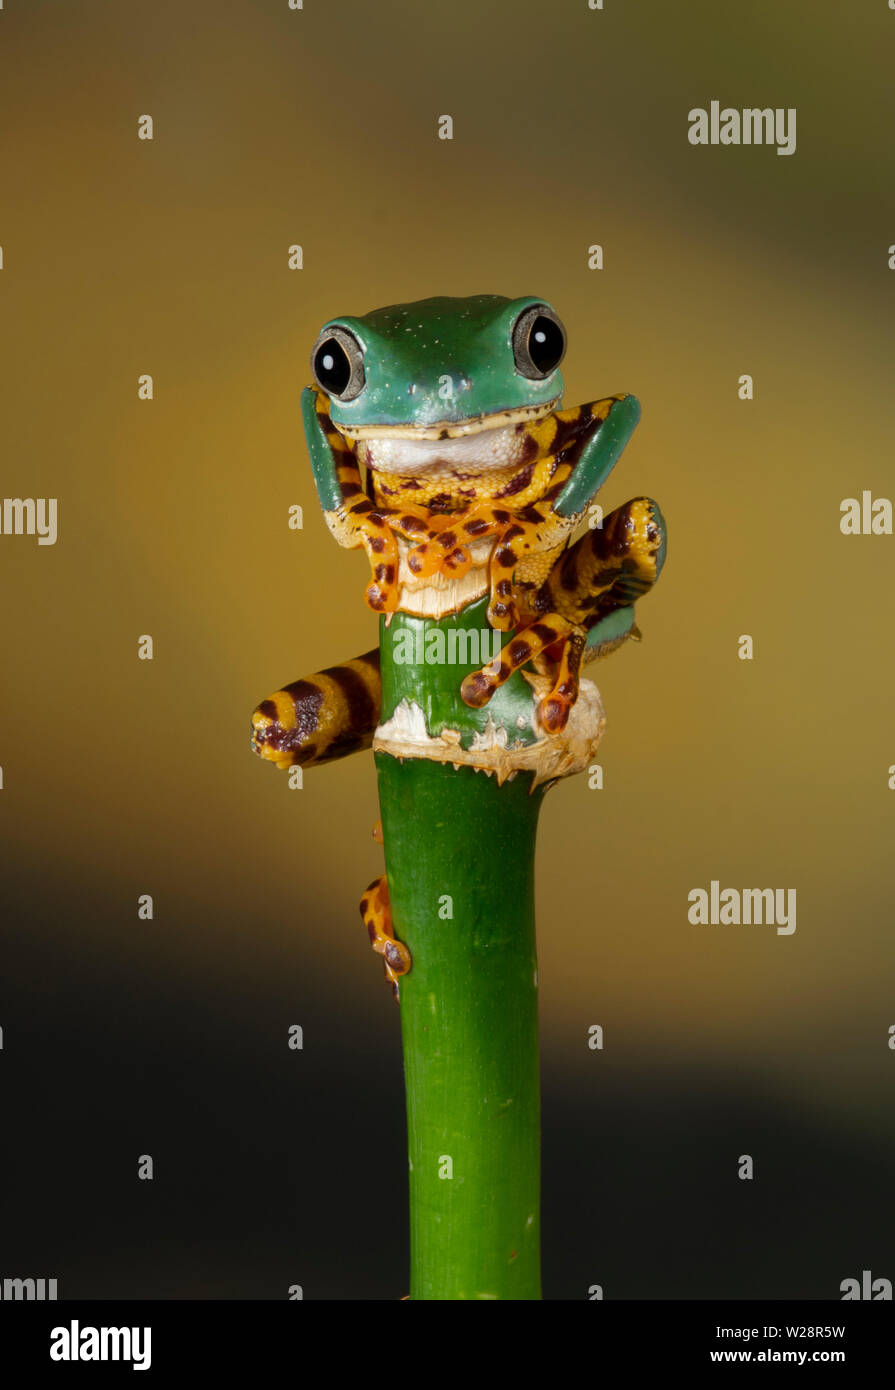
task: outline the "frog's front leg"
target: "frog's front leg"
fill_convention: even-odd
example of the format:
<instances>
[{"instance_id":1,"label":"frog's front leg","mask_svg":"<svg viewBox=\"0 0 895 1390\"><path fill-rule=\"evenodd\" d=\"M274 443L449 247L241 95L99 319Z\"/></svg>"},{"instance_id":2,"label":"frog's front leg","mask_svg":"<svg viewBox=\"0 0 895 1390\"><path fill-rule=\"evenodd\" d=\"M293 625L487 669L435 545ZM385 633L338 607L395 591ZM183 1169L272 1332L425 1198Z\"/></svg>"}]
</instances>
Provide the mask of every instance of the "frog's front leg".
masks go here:
<instances>
[{"instance_id":1,"label":"frog's front leg","mask_svg":"<svg viewBox=\"0 0 895 1390\"><path fill-rule=\"evenodd\" d=\"M637 632L633 624L633 603L655 584L665 559L666 539L664 522L658 504L648 498L636 498L610 514L601 528L594 528L567 550L554 566L530 605L534 616L518 630L494 663L468 675L461 686L462 699L472 707L482 707L513 673L532 660L553 674L553 687L539 705L539 719L549 734L561 731L577 698L580 662L603 655Z\"/></svg>"},{"instance_id":2,"label":"frog's front leg","mask_svg":"<svg viewBox=\"0 0 895 1390\"><path fill-rule=\"evenodd\" d=\"M260 703L252 715L252 746L254 753L282 768L323 763L371 746L373 735L379 720L381 699L380 653L378 647L358 657L311 675L281 689Z\"/></svg>"},{"instance_id":3,"label":"frog's front leg","mask_svg":"<svg viewBox=\"0 0 895 1390\"><path fill-rule=\"evenodd\" d=\"M302 410L311 463L319 498L327 525L338 543L346 548L364 547L371 565L372 577L365 591L365 601L373 611L379 613L393 613L398 607L398 557L397 535L416 542L429 535L429 512L423 508L408 506L393 509L375 505L365 492L356 458L348 443L331 421L328 400L324 393L306 387L302 394Z\"/></svg>"},{"instance_id":4,"label":"frog's front leg","mask_svg":"<svg viewBox=\"0 0 895 1390\"><path fill-rule=\"evenodd\" d=\"M515 568L524 556L553 550L564 541L584 514L588 502L606 480L640 418L640 403L633 395L615 395L584 405L560 411L528 426L538 449L545 451L554 459L548 486L536 500L513 514L508 526L500 533L491 561L491 601L487 615L492 627L509 631L519 623L518 591L514 582Z\"/></svg>"}]
</instances>

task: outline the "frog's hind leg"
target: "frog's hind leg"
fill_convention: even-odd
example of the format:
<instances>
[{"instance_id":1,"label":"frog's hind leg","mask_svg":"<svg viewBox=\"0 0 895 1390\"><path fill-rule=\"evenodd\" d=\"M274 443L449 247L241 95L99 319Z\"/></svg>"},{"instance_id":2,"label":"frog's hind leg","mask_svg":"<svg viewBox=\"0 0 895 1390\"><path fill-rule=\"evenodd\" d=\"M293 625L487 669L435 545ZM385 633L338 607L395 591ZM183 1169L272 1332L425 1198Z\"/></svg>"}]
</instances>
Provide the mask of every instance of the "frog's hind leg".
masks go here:
<instances>
[{"instance_id":1,"label":"frog's hind leg","mask_svg":"<svg viewBox=\"0 0 895 1390\"><path fill-rule=\"evenodd\" d=\"M608 515L601 527L591 530L563 554L549 575L538 600L590 633L616 610L631 605L654 585L662 569L666 547L665 525L658 504L649 498L641 497L628 502Z\"/></svg>"},{"instance_id":2,"label":"frog's hind leg","mask_svg":"<svg viewBox=\"0 0 895 1390\"><path fill-rule=\"evenodd\" d=\"M381 699L380 655L377 648L348 662L328 668L284 687L259 704L252 717L252 747L254 752L282 769L323 763L370 746L379 718Z\"/></svg>"},{"instance_id":3,"label":"frog's hind leg","mask_svg":"<svg viewBox=\"0 0 895 1390\"><path fill-rule=\"evenodd\" d=\"M461 697L467 705L473 708L480 708L487 704L495 692L515 672L567 637L572 632L572 625L558 614L550 613L527 626L519 629L492 663L466 676L461 685Z\"/></svg>"},{"instance_id":4,"label":"frog's hind leg","mask_svg":"<svg viewBox=\"0 0 895 1390\"><path fill-rule=\"evenodd\" d=\"M386 978L391 985L395 1001L399 1003L399 977L410 972L412 962L410 953L406 945L395 938L393 929L387 878L383 875L371 883L365 891L360 903L360 912L368 932L373 950L382 956Z\"/></svg>"},{"instance_id":5,"label":"frog's hind leg","mask_svg":"<svg viewBox=\"0 0 895 1390\"><path fill-rule=\"evenodd\" d=\"M466 677L460 690L465 703L481 708L511 675L531 660L554 673L553 687L539 705L539 719L549 733L558 733L565 725L578 694L578 673L581 662L607 654L629 637L640 636L633 623L633 603L655 584L665 557L665 525L658 505L649 498L635 498L606 517L603 526L590 531L560 557L531 604L538 616L518 631L503 650L498 661Z\"/></svg>"}]
</instances>

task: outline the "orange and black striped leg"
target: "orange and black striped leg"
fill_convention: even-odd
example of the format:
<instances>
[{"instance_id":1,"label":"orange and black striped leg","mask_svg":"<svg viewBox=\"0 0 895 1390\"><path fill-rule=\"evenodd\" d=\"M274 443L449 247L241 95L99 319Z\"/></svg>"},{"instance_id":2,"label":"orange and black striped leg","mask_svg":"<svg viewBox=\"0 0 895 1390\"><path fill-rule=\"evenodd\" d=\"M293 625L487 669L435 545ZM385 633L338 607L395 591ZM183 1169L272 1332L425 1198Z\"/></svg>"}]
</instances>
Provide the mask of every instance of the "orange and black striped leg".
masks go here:
<instances>
[{"instance_id":1,"label":"orange and black striped leg","mask_svg":"<svg viewBox=\"0 0 895 1390\"><path fill-rule=\"evenodd\" d=\"M487 617L492 627L498 630L510 631L519 624L519 611L514 588L514 571L520 559L528 552L546 550L556 543L557 534L562 537L562 523L557 521L551 501L543 500L511 515L509 524L499 533L490 562L490 586L491 594Z\"/></svg>"},{"instance_id":2,"label":"orange and black striped leg","mask_svg":"<svg viewBox=\"0 0 895 1390\"><path fill-rule=\"evenodd\" d=\"M461 684L461 697L467 705L473 708L480 708L487 704L495 692L512 674L546 649L566 637L572 630L572 625L558 614L548 614L519 631L503 649L495 661L477 671L470 673Z\"/></svg>"},{"instance_id":3,"label":"orange and black striped leg","mask_svg":"<svg viewBox=\"0 0 895 1390\"><path fill-rule=\"evenodd\" d=\"M621 607L630 606L656 582L665 557L665 526L658 505L649 498L637 498L607 516L602 528L594 529L563 554L542 586L534 605L540 611L537 620L517 631L495 662L466 677L460 689L465 703L475 708L483 707L512 673L542 653L559 661L553 688L539 706L539 719L549 733L559 732L565 725L578 694L578 671L585 652L586 635ZM512 556L500 557L500 543L526 548L529 537L510 535L509 530L500 540L496 557L509 574ZM556 643L556 654L546 650Z\"/></svg>"},{"instance_id":4,"label":"orange and black striped leg","mask_svg":"<svg viewBox=\"0 0 895 1390\"><path fill-rule=\"evenodd\" d=\"M362 656L313 674L277 691L259 704L252 715L252 749L259 756L283 769L322 763L370 746L379 718L381 699L380 653L376 648Z\"/></svg>"},{"instance_id":5,"label":"orange and black striped leg","mask_svg":"<svg viewBox=\"0 0 895 1390\"><path fill-rule=\"evenodd\" d=\"M378 613L390 613L396 611L398 604L398 589L397 580L399 559L397 541L382 514L374 511L370 513L358 529L361 540L371 565L372 577L364 592L364 599L370 609Z\"/></svg>"},{"instance_id":6,"label":"orange and black striped leg","mask_svg":"<svg viewBox=\"0 0 895 1390\"><path fill-rule=\"evenodd\" d=\"M395 1003L399 1002L399 977L408 973L412 964L411 955L405 944L397 940L394 936L387 878L383 875L368 886L360 902L360 912L368 932L373 950L383 957L385 974L392 987Z\"/></svg>"},{"instance_id":7,"label":"orange and black striped leg","mask_svg":"<svg viewBox=\"0 0 895 1390\"><path fill-rule=\"evenodd\" d=\"M518 610L513 595L513 576L519 556L513 544L514 536L505 532L498 540L490 559L490 598L487 615L490 625L497 630L510 631L519 624Z\"/></svg>"},{"instance_id":8,"label":"orange and black striped leg","mask_svg":"<svg viewBox=\"0 0 895 1390\"><path fill-rule=\"evenodd\" d=\"M609 514L601 527L590 531L561 556L542 587L538 602L540 607L565 614L573 624L589 630L620 608L632 604L652 587L661 572L665 554L665 527L659 506L649 498L636 498Z\"/></svg>"}]
</instances>

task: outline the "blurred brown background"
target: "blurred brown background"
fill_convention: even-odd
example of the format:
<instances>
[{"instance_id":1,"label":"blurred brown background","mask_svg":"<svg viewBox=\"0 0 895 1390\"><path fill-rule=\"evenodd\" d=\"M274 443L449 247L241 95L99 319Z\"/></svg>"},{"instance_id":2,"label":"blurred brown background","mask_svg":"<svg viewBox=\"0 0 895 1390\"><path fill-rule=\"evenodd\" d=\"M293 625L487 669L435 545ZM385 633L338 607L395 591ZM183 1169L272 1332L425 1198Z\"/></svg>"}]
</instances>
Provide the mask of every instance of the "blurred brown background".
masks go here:
<instances>
[{"instance_id":1,"label":"blurred brown background","mask_svg":"<svg viewBox=\"0 0 895 1390\"><path fill-rule=\"evenodd\" d=\"M301 793L248 751L249 712L278 685L373 646L377 622L362 603L366 561L336 548L318 512L297 409L311 343L325 318L436 294L543 294L568 326L567 404L629 389L642 399L643 421L600 498L606 510L642 492L658 497L671 530L667 570L637 614L645 639L595 669L609 717L602 792L580 777L551 791L544 810L538 866L545 1130L545 1297L582 1298L598 1282L608 1298L838 1297L842 1278L893 1273L892 941L892 538L841 535L842 498L893 495L892 376L894 17L885 4L605 2L422 5L383 0L126 5L33 3L0 13L2 495L59 497L59 543L1 535L3 691L0 696L3 1105L1 1275L59 1276L62 1297L282 1298L298 1282L308 1298L396 1298L407 1290L403 1107L398 1020L357 914L359 891L381 868L372 755L308 771ZM687 112L710 104L797 108L797 151L689 145ZM798 928L690 926L686 894L710 884L797 888ZM738 1154L754 1155L756 1180L737 1181ZM140 1153L155 1157L155 1181L136 1181ZM154 921L137 921L138 894L154 895ZM137 401L139 374L153 374L155 400ZM589 1024L604 1025L605 1051L587 1049ZM140 634L154 636L155 660L136 660ZM454 142L435 139L442 113L454 116ZM741 633L755 638L755 660L736 659ZM291 1023L304 1026L304 1051L286 1049ZM289 244L304 246L304 270L287 270ZM604 246L604 271L586 268L591 243ZM737 399L740 374L754 376L755 400ZM155 140L136 139L140 115L153 115ZM304 531L286 528L292 503L305 507Z\"/></svg>"}]
</instances>

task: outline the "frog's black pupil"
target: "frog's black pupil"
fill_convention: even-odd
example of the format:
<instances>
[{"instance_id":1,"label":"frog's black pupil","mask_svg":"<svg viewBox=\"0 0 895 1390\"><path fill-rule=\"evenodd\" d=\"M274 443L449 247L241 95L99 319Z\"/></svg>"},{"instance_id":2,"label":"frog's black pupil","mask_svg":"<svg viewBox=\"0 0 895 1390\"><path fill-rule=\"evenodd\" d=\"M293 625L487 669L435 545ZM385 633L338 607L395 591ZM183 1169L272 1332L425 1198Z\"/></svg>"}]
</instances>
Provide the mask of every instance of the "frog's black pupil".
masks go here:
<instances>
[{"instance_id":1,"label":"frog's black pupil","mask_svg":"<svg viewBox=\"0 0 895 1390\"><path fill-rule=\"evenodd\" d=\"M529 335L529 353L533 364L540 371L546 373L552 370L561 359L564 348L564 339L562 331L555 321L544 316L538 316L533 322Z\"/></svg>"},{"instance_id":2,"label":"frog's black pupil","mask_svg":"<svg viewBox=\"0 0 895 1390\"><path fill-rule=\"evenodd\" d=\"M328 391L337 395L341 394L348 385L351 377L351 364L344 349L335 338L324 340L317 352L315 362L315 370L319 382Z\"/></svg>"}]
</instances>

